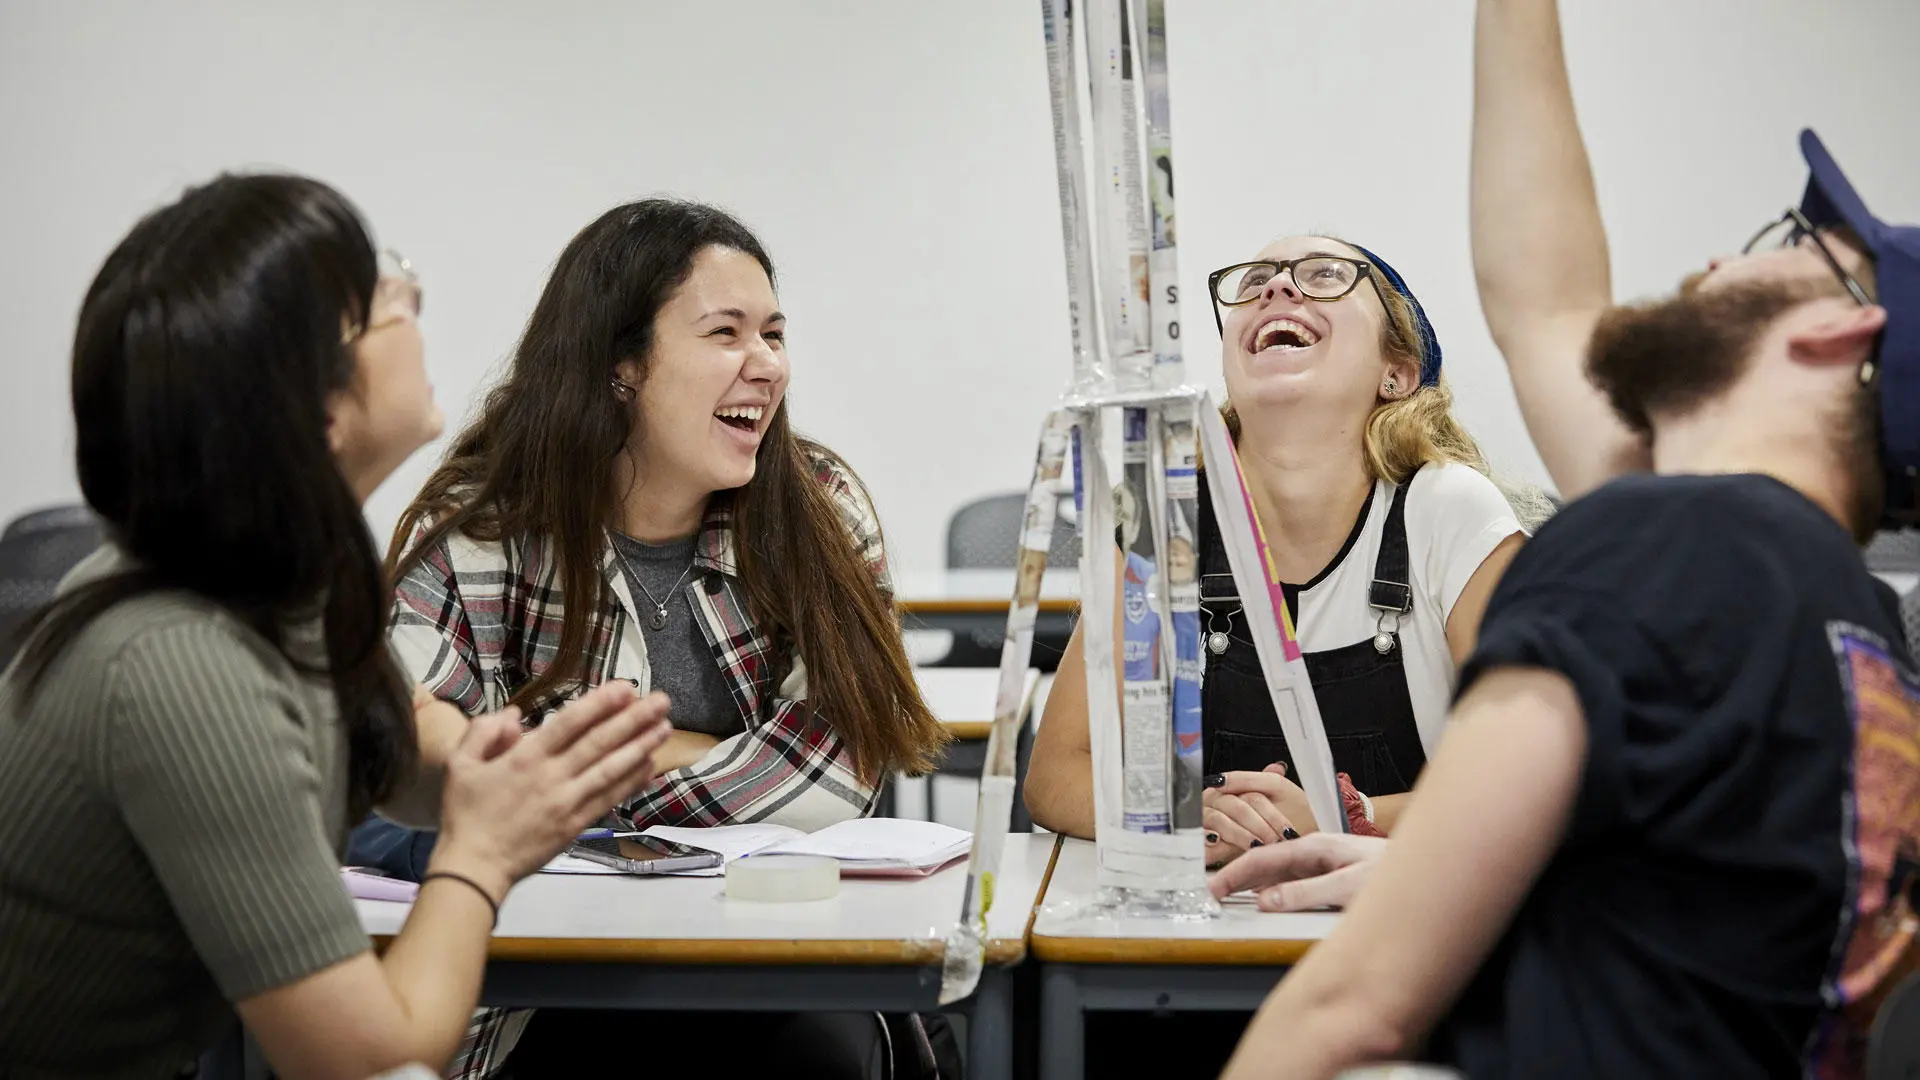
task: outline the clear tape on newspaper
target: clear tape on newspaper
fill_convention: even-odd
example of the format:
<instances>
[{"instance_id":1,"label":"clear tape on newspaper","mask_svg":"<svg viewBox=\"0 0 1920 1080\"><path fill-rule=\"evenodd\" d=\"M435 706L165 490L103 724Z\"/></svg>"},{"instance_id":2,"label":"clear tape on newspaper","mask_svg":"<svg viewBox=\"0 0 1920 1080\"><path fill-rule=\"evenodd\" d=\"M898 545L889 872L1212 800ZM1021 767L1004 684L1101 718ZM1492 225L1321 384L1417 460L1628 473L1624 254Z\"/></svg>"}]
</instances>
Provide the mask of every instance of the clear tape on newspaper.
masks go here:
<instances>
[{"instance_id":1,"label":"clear tape on newspaper","mask_svg":"<svg viewBox=\"0 0 1920 1080\"><path fill-rule=\"evenodd\" d=\"M959 919L946 941L940 1002L944 1004L965 998L977 985L986 956L986 922L1010 824L1020 730L1031 704L1024 692L1043 575L1055 523L1058 488L1073 427L1073 413L1057 409L1044 423L1025 506L1015 584L1003 647L993 721L976 809L974 839Z\"/></svg>"},{"instance_id":2,"label":"clear tape on newspaper","mask_svg":"<svg viewBox=\"0 0 1920 1080\"><path fill-rule=\"evenodd\" d=\"M1098 349L1098 316L1094 300L1091 238L1087 216L1086 149L1082 136L1078 54L1082 46L1076 34L1075 0L1041 0L1054 134L1055 157L1069 297L1069 315L1073 355L1073 387L1082 392L1095 392L1109 381L1109 374Z\"/></svg>"}]
</instances>

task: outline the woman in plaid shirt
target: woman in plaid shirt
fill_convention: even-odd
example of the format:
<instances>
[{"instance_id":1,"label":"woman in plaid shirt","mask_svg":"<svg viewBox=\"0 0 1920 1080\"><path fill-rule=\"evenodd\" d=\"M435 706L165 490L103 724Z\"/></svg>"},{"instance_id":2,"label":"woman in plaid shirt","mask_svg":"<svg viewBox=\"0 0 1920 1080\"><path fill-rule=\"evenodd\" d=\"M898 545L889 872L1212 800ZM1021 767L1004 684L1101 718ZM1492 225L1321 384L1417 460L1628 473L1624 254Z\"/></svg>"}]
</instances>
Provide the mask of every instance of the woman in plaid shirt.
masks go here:
<instances>
[{"instance_id":1,"label":"woman in plaid shirt","mask_svg":"<svg viewBox=\"0 0 1920 1080\"><path fill-rule=\"evenodd\" d=\"M782 404L790 372L770 257L743 224L711 206L653 198L615 208L584 229L561 254L506 375L400 520L388 561L397 589L391 642L414 678L470 715L518 704L533 726L566 701L611 678L672 695L674 735L656 758L662 774L616 809L636 827L770 821L810 830L869 813L888 773L927 771L945 734L920 697L901 639L877 516L857 477L831 450L794 433ZM464 1074L486 1075L518 1034L516 1022L483 1014Z\"/></svg>"}]
</instances>

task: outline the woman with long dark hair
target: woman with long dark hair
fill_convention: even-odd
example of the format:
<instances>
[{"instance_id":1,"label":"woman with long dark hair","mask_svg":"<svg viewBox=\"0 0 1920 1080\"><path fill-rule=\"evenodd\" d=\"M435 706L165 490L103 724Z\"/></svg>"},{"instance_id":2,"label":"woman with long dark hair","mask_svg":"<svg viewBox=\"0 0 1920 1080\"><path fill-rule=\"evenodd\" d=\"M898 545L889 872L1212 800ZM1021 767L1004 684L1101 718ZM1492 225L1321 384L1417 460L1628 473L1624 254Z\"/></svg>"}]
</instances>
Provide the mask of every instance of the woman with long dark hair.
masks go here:
<instances>
[{"instance_id":1,"label":"woman with long dark hair","mask_svg":"<svg viewBox=\"0 0 1920 1080\"><path fill-rule=\"evenodd\" d=\"M31 625L21 658L0 681L0 1050L0 1072L173 1077L206 1047L235 1007L282 1077L365 1077L411 1060L440 1066L453 1054L475 1003L492 919L512 882L541 865L609 804L652 778L651 753L664 739L665 702L618 686L581 701L526 738L513 708L468 720L410 687L386 646L387 593L360 503L442 424L423 370L418 286L402 263L386 275L355 209L334 190L305 177L222 176L143 218L106 260L82 304L71 367L79 482L110 536ZM383 957L374 956L338 874L346 827L375 806L439 825L442 834L410 920Z\"/></svg>"},{"instance_id":2,"label":"woman with long dark hair","mask_svg":"<svg viewBox=\"0 0 1920 1080\"><path fill-rule=\"evenodd\" d=\"M668 689L675 731L661 761L670 770L621 809L636 824L708 825L772 820L811 830L867 811L888 772L925 770L944 734L920 698L901 639L876 515L856 476L833 451L793 431L784 402L789 377L785 317L778 309L772 260L748 228L715 207L653 198L612 209L581 231L561 254L507 373L399 522L390 559L400 589L393 638L416 677L470 711L519 704L532 719L584 689L615 678Z\"/></svg>"},{"instance_id":3,"label":"woman with long dark hair","mask_svg":"<svg viewBox=\"0 0 1920 1080\"><path fill-rule=\"evenodd\" d=\"M562 251L506 374L399 521L389 559L398 590L392 641L415 678L469 712L519 705L536 726L550 710L591 687L620 680L669 693L673 732L659 757L662 775L624 798L616 813L636 827L774 822L811 830L870 812L889 773L926 771L945 735L921 698L900 635L878 519L858 478L834 452L794 431L785 404L789 375L785 316L779 309L772 260L754 234L729 214L708 205L657 197L613 208L583 229ZM461 1066L469 1076L487 1073L517 1036L517 1024L493 1018L476 1027L477 1049Z\"/></svg>"}]
</instances>

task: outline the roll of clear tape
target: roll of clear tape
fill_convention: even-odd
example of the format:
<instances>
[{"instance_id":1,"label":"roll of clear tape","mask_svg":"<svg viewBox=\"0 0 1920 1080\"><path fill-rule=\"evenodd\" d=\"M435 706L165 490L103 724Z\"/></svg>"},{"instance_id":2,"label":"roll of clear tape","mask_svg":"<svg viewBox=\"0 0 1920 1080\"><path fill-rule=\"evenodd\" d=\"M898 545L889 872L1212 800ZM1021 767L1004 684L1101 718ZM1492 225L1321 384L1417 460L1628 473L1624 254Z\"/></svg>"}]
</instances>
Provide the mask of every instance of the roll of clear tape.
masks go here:
<instances>
[{"instance_id":1,"label":"roll of clear tape","mask_svg":"<svg viewBox=\"0 0 1920 1080\"><path fill-rule=\"evenodd\" d=\"M739 859L727 865L725 873L725 895L731 899L770 902L811 901L837 896L839 881L839 863L836 859L814 856L766 855Z\"/></svg>"}]
</instances>

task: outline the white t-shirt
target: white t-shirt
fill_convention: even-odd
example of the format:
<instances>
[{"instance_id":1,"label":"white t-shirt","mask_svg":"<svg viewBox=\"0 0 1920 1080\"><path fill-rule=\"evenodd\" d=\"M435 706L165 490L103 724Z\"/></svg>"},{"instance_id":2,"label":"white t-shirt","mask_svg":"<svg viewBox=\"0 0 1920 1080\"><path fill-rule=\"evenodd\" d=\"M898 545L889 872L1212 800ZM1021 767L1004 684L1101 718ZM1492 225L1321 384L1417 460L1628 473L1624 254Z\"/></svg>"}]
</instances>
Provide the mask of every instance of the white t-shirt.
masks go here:
<instances>
[{"instance_id":1,"label":"white t-shirt","mask_svg":"<svg viewBox=\"0 0 1920 1080\"><path fill-rule=\"evenodd\" d=\"M1432 756L1451 703L1456 672L1444 629L1454 603L1480 565L1501 541L1522 529L1509 504L1491 480L1466 465L1449 463L1424 467L1413 476L1404 511L1414 609L1400 618L1399 629L1407 685L1424 751ZM1367 605L1381 538L1396 486L1381 479L1376 485L1365 525L1347 553L1325 577L1299 594L1297 630L1304 652L1322 652L1373 639L1380 613Z\"/></svg>"}]
</instances>

